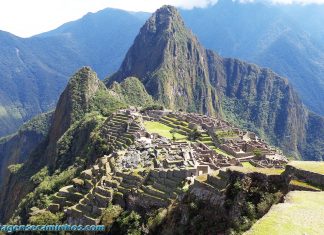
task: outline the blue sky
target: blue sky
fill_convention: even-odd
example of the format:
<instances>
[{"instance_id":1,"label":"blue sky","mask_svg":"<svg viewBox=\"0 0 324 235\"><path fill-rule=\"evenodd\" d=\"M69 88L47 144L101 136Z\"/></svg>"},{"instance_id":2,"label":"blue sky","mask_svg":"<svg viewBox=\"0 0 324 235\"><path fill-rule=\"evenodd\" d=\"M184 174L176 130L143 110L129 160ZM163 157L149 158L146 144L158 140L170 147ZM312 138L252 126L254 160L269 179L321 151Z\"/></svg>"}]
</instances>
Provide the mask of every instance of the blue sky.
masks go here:
<instances>
[{"instance_id":1,"label":"blue sky","mask_svg":"<svg viewBox=\"0 0 324 235\"><path fill-rule=\"evenodd\" d=\"M0 30L7 31L22 37L26 37L53 29L68 21L75 20L90 12L94 12L109 7L118 8L133 11L143 11L152 12L164 4L170 4L179 7L189 9L193 7L205 7L211 4L215 4L218 0L0 0ZM269 0L278 3L324 3L324 0ZM253 1L255 0L237 0L245 2Z\"/></svg>"}]
</instances>

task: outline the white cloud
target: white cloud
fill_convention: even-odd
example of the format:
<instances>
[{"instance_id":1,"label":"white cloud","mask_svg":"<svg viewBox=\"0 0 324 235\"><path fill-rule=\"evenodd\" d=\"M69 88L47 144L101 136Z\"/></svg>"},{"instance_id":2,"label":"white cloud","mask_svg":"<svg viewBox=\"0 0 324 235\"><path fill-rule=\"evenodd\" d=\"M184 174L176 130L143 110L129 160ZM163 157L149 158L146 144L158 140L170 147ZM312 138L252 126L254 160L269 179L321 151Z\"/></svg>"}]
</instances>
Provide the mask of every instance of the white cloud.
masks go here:
<instances>
[{"instance_id":1,"label":"white cloud","mask_svg":"<svg viewBox=\"0 0 324 235\"><path fill-rule=\"evenodd\" d=\"M195 7L204 7L217 2L217 0L0 0L0 29L25 37L53 29L66 22L80 18L88 12L94 12L109 7L118 8L133 11L145 11L152 12L164 4L168 4L188 9ZM324 3L324 0L270 0L274 2L287 3ZM252 0L238 0L241 1L254 1Z\"/></svg>"}]
</instances>

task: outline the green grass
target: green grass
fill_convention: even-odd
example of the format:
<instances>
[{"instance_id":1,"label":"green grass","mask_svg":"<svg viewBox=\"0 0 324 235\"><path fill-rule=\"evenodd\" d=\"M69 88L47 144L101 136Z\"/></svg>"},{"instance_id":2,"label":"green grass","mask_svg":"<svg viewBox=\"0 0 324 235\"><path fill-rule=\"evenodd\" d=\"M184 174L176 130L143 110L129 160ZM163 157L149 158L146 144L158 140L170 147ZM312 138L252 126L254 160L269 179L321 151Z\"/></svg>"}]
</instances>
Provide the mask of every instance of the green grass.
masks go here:
<instances>
[{"instance_id":1,"label":"green grass","mask_svg":"<svg viewBox=\"0 0 324 235\"><path fill-rule=\"evenodd\" d=\"M323 217L324 219L324 192L317 192L295 191L287 195L285 203L278 204L272 207L268 213L254 225L252 227L245 235L283 235L287 234L302 235L304 234L311 235L323 234L324 228Z\"/></svg>"},{"instance_id":2,"label":"green grass","mask_svg":"<svg viewBox=\"0 0 324 235\"><path fill-rule=\"evenodd\" d=\"M268 175L279 175L284 172L284 169L270 168L256 168L258 167L251 168L243 167L231 166L230 169L233 170L238 171L244 173L254 173L252 172L260 173Z\"/></svg>"},{"instance_id":3,"label":"green grass","mask_svg":"<svg viewBox=\"0 0 324 235\"><path fill-rule=\"evenodd\" d=\"M306 161L292 161L291 163L290 161L288 165L290 165L298 169L299 169L316 173L320 174L324 174L324 162Z\"/></svg>"},{"instance_id":4,"label":"green grass","mask_svg":"<svg viewBox=\"0 0 324 235\"><path fill-rule=\"evenodd\" d=\"M249 162L242 162L243 167L250 169L254 169L255 167Z\"/></svg>"},{"instance_id":5,"label":"green grass","mask_svg":"<svg viewBox=\"0 0 324 235\"><path fill-rule=\"evenodd\" d=\"M172 139L172 135L170 132L173 128L170 127L161 123L152 121L148 121L144 122L145 129L150 133L156 133L160 135L169 139ZM186 136L176 133L175 132L175 136L176 140L186 140Z\"/></svg>"},{"instance_id":6,"label":"green grass","mask_svg":"<svg viewBox=\"0 0 324 235\"><path fill-rule=\"evenodd\" d=\"M213 149L216 153L221 154L227 157L232 158L233 158L233 156L229 154L228 154L222 150L218 148L215 148Z\"/></svg>"},{"instance_id":7,"label":"green grass","mask_svg":"<svg viewBox=\"0 0 324 235\"><path fill-rule=\"evenodd\" d=\"M296 180L291 180L290 183L292 185L298 186L310 189L311 190L320 190L320 189L309 184L308 183Z\"/></svg>"}]
</instances>

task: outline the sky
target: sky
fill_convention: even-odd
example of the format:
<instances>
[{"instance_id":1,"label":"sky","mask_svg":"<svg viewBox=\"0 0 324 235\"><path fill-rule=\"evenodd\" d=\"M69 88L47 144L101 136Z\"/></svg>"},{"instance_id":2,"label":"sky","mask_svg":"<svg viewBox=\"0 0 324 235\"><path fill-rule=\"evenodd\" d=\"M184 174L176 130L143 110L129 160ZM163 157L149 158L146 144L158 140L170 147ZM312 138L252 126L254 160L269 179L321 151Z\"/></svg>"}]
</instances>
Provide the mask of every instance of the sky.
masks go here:
<instances>
[{"instance_id":1,"label":"sky","mask_svg":"<svg viewBox=\"0 0 324 235\"><path fill-rule=\"evenodd\" d=\"M205 7L212 4L216 4L217 0L0 0L0 30L9 32L21 37L27 37L56 28L64 23L81 18L84 15L89 12L95 12L108 7L117 8L132 11L141 11L152 12L163 5L168 4L178 7L189 9L196 7ZM324 3L324 0L269 0L278 3L283 3L287 4L292 3ZM238 1L250 2L255 0L240 0Z\"/></svg>"}]
</instances>

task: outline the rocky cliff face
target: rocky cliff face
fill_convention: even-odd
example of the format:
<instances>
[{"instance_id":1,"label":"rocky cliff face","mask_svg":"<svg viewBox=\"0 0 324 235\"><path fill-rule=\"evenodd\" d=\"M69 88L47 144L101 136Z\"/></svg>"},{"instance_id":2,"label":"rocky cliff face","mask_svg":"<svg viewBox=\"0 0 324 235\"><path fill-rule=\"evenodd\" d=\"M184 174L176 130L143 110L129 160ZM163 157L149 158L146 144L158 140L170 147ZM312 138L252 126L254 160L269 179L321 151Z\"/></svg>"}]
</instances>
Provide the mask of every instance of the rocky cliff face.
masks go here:
<instances>
[{"instance_id":1,"label":"rocky cliff face","mask_svg":"<svg viewBox=\"0 0 324 235\"><path fill-rule=\"evenodd\" d=\"M307 122L308 112L287 80L279 76L270 70L261 68L255 65L246 63L235 59L221 59L221 65L214 72L214 84L222 97L222 107L227 118L249 129L255 130L263 137L267 138L276 145L284 149L287 154L299 155L301 145L305 142L305 125ZM210 52L211 57L210 64L215 64L213 57L214 53ZM214 69L215 65L210 67Z\"/></svg>"},{"instance_id":2,"label":"rocky cliff face","mask_svg":"<svg viewBox=\"0 0 324 235\"><path fill-rule=\"evenodd\" d=\"M128 52L121 67L118 72L108 79L107 83L110 84L114 81L121 81L127 77L132 76L138 77L143 83L149 94L153 96L156 100L160 101L170 108L175 109L182 109L207 113L214 115L220 110L220 106L215 88L211 86L206 51L199 43L195 36L185 28L184 23L181 18L176 9L172 7L164 7L156 11L141 29L132 46Z\"/></svg>"},{"instance_id":3,"label":"rocky cliff face","mask_svg":"<svg viewBox=\"0 0 324 235\"><path fill-rule=\"evenodd\" d=\"M254 130L260 135L280 147L287 153L297 157L301 155L305 159L323 159L324 152L321 146L315 146L308 140L314 126L309 123L313 119L300 100L297 94L285 78L281 77L270 70L266 69L234 59L223 58L209 50L205 50L199 43L196 38L185 26L176 9L170 6L164 6L151 17L142 28L133 45L128 52L122 65L118 71L105 82L109 85L114 81L121 81L129 76L136 76L142 81L149 94L169 108L176 109L184 109L188 111L195 111L212 115L224 115L229 119L246 128ZM317 122L324 123L324 118L318 117Z\"/></svg>"}]
</instances>

